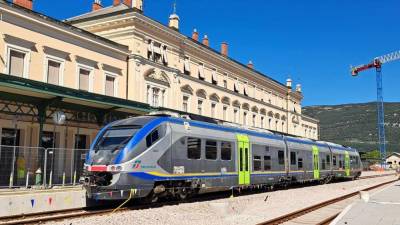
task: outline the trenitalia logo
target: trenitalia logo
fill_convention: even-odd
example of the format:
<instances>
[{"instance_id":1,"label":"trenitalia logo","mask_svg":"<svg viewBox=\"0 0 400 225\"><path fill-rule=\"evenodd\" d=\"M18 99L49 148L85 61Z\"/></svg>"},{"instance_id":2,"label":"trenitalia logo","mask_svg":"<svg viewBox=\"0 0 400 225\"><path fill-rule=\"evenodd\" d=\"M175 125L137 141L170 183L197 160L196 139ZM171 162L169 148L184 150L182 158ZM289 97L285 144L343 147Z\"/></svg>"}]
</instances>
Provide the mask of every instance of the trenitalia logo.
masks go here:
<instances>
[{"instance_id":1,"label":"trenitalia logo","mask_svg":"<svg viewBox=\"0 0 400 225\"><path fill-rule=\"evenodd\" d=\"M136 160L133 165L133 168L136 169L140 169L141 167L141 160Z\"/></svg>"}]
</instances>

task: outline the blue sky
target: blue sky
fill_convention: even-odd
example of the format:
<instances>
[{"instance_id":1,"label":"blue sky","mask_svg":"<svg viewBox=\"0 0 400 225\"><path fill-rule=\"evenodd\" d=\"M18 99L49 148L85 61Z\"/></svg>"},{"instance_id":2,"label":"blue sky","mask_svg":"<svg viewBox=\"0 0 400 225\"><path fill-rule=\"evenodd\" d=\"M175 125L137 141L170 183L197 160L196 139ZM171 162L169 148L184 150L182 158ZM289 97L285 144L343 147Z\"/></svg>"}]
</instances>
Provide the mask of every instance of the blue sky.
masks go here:
<instances>
[{"instance_id":1,"label":"blue sky","mask_svg":"<svg viewBox=\"0 0 400 225\"><path fill-rule=\"evenodd\" d=\"M181 21L181 32L190 36L194 27L199 31L201 37L206 33L209 37L211 46L219 51L221 42L225 41L229 42L229 55L239 61L246 63L251 59L254 63L256 69L283 83L290 74L294 82L303 84L304 100L302 105L326 105L375 101L376 97L375 71L363 72L360 77L352 78L349 71L350 64L356 65L369 62L372 58L400 49L399 41L400 33L399 18L400 0L383 0L379 1L367 0L309 0L305 1L287 0L177 0L177 8ZM54 1L36 0L34 9L45 14L62 20L91 10L92 0L80 0ZM400 102L399 88L400 80L400 61L385 64L383 68L384 82L384 95L385 101ZM145 15L166 24L172 9L173 0L145 0ZM102 0L104 5L111 5L113 0Z\"/></svg>"}]
</instances>

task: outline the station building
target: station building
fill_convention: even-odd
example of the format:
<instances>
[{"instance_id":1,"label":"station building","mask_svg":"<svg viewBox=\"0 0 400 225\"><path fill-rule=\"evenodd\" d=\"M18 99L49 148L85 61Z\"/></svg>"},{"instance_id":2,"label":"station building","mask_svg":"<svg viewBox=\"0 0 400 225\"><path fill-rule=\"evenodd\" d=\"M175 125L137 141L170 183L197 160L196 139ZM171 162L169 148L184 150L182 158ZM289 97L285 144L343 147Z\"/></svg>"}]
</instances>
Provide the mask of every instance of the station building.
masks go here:
<instances>
[{"instance_id":1,"label":"station building","mask_svg":"<svg viewBox=\"0 0 400 225\"><path fill-rule=\"evenodd\" d=\"M143 7L144 2L140 0L115 0L111 6L103 6L100 0L94 0L91 11L63 21L57 20L33 11L34 4L33 0L16 0L10 1L0 0L0 123L1 145L53 148L87 149L101 127L111 121L165 109L186 113L196 114L250 127L262 128L307 138L318 139L318 120L302 115L302 90L299 84L293 87L290 78L283 84L256 70L251 62L245 65L229 57L229 45L222 42L220 51L210 48L208 37L200 38L198 32L194 29L192 36L188 37L179 32L180 17L175 13L169 17L169 23L165 25L146 16ZM28 162L34 153L26 148L16 154ZM57 124L53 121L54 115L60 112L67 117L64 124ZM0 153L1 160L10 158L6 150Z\"/></svg>"}]
</instances>

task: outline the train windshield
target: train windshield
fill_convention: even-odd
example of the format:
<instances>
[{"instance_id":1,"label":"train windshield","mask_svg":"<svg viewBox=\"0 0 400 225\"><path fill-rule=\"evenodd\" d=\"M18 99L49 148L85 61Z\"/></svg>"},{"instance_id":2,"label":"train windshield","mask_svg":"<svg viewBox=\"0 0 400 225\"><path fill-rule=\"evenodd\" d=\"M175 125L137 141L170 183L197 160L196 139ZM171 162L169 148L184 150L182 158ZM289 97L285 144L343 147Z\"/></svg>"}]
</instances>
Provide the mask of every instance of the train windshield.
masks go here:
<instances>
[{"instance_id":1,"label":"train windshield","mask_svg":"<svg viewBox=\"0 0 400 225\"><path fill-rule=\"evenodd\" d=\"M120 128L116 127L118 128L112 128L106 131L103 136L98 142L96 145L95 150L109 150L114 151L121 148L125 146L138 131L141 127L128 127Z\"/></svg>"}]
</instances>

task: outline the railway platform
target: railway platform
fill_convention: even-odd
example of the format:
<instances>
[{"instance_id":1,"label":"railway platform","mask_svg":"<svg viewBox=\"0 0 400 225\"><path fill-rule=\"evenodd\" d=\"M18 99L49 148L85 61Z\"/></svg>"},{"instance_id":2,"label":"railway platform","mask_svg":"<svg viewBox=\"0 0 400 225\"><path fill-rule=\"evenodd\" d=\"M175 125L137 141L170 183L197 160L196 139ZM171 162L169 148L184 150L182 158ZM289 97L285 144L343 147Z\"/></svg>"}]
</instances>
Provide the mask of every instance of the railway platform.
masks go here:
<instances>
[{"instance_id":1,"label":"railway platform","mask_svg":"<svg viewBox=\"0 0 400 225\"><path fill-rule=\"evenodd\" d=\"M60 187L49 189L39 190L41 189L5 189L0 191L0 218L5 217L38 213L44 212L57 211L76 208L81 208L86 206L86 192L79 186L74 187Z\"/></svg>"},{"instance_id":2,"label":"railway platform","mask_svg":"<svg viewBox=\"0 0 400 225\"><path fill-rule=\"evenodd\" d=\"M400 224L400 219L399 215L400 209L400 181L398 181L376 193L369 195L363 193L361 199L346 208L331 224L334 225L379 225L396 225Z\"/></svg>"}]
</instances>

